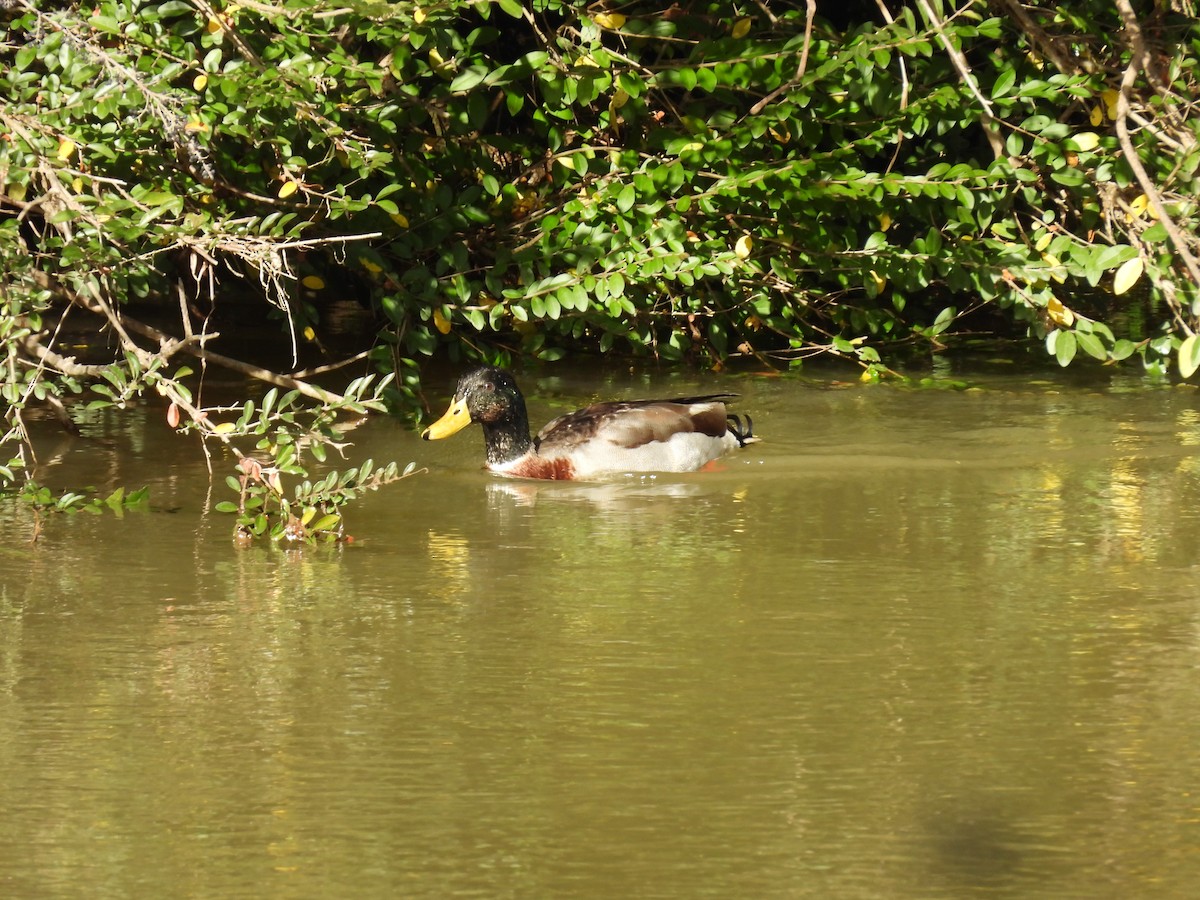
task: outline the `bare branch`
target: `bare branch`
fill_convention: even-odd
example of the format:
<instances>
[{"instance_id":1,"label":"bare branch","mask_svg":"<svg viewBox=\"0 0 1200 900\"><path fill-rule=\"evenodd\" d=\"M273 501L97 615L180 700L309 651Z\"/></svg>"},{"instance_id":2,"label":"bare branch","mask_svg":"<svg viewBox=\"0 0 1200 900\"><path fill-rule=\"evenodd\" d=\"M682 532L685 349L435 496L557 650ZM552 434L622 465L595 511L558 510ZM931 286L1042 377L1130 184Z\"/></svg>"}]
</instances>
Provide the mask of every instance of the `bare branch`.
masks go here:
<instances>
[{"instance_id":1,"label":"bare branch","mask_svg":"<svg viewBox=\"0 0 1200 900\"><path fill-rule=\"evenodd\" d=\"M990 4L1003 14L1011 17L1021 29L1041 56L1050 60L1059 71L1065 74L1075 74L1082 71L1081 65L1059 46L1055 38L1044 30L1033 18L1019 0L989 0Z\"/></svg>"},{"instance_id":2,"label":"bare branch","mask_svg":"<svg viewBox=\"0 0 1200 900\"><path fill-rule=\"evenodd\" d=\"M117 333L123 349L134 353L148 367L156 355L165 360L180 350L203 360L288 390L296 390L305 396L323 403L343 403L346 398L339 394L322 389L296 378L288 376L204 349L198 344L217 335L211 334L179 340L162 331L119 312L101 297L86 297L54 281L46 273L36 272L34 277L39 286L52 290L68 299L71 303L94 314L104 316ZM132 332L159 342L160 348L157 354L142 349L130 336Z\"/></svg>"},{"instance_id":3,"label":"bare branch","mask_svg":"<svg viewBox=\"0 0 1200 900\"><path fill-rule=\"evenodd\" d=\"M1004 145L995 127L996 118L990 101L983 95L964 55L949 39L944 28L944 24L927 0L917 0L917 4L925 18L934 29L941 43L964 83L980 105L983 111L981 122L986 137L997 159L1004 157Z\"/></svg>"},{"instance_id":4,"label":"bare branch","mask_svg":"<svg viewBox=\"0 0 1200 900\"><path fill-rule=\"evenodd\" d=\"M1200 265L1192 254L1185 237L1168 212L1160 192L1143 165L1129 135L1130 97L1136 78L1147 67L1148 57L1139 22L1128 0L1116 0L1116 5L1122 18L1131 52L1131 58L1123 73L1118 96L1115 125L1116 136L1130 168L1172 242L1193 283L1200 286ZM1194 330L1180 320L1190 335Z\"/></svg>"},{"instance_id":5,"label":"bare branch","mask_svg":"<svg viewBox=\"0 0 1200 900\"><path fill-rule=\"evenodd\" d=\"M816 0L806 0L806 20L804 38L801 55L796 74L790 82L781 86L764 97L751 107L748 115L755 116L760 114L762 110L780 96L797 85L806 71L811 42L812 31L816 10Z\"/></svg>"}]
</instances>

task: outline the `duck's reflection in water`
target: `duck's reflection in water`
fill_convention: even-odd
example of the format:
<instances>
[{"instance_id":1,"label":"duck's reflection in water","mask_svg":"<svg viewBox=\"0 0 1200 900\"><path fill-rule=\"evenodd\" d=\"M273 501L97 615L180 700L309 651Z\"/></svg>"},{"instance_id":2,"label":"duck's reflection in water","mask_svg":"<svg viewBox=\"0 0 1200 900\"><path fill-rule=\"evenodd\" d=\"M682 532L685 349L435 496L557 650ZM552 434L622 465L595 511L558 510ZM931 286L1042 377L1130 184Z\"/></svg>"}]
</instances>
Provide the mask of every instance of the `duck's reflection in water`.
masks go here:
<instances>
[{"instance_id":1,"label":"duck's reflection in water","mask_svg":"<svg viewBox=\"0 0 1200 900\"><path fill-rule=\"evenodd\" d=\"M665 481L653 475L629 477L620 481L586 482L542 482L530 480L492 482L487 488L489 507L498 511L506 506L533 507L541 503L577 503L590 504L600 511L613 512L630 511L644 509L648 500L679 499L699 496L703 489L699 484L692 482Z\"/></svg>"}]
</instances>

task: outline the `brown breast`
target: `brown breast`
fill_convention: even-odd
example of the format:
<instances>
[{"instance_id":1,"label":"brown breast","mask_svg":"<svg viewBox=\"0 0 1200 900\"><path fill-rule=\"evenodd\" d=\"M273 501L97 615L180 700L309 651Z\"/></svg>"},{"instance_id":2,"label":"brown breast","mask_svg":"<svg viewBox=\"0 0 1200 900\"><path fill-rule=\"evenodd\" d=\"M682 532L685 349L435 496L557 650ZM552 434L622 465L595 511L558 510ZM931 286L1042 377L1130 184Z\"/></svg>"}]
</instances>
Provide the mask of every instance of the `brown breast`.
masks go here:
<instances>
[{"instance_id":1,"label":"brown breast","mask_svg":"<svg viewBox=\"0 0 1200 900\"><path fill-rule=\"evenodd\" d=\"M569 460L562 458L549 458L530 453L514 466L505 470L505 474L516 477L550 480L574 480L574 469Z\"/></svg>"}]
</instances>

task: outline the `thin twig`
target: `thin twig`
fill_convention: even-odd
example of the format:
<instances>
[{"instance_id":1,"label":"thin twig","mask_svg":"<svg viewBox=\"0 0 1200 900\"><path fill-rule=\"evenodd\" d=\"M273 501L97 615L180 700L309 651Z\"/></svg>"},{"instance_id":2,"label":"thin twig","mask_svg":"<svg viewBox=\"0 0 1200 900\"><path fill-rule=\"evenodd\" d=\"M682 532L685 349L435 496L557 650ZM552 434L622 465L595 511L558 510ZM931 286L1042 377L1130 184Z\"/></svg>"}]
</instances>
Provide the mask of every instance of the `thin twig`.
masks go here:
<instances>
[{"instance_id":1,"label":"thin twig","mask_svg":"<svg viewBox=\"0 0 1200 900\"><path fill-rule=\"evenodd\" d=\"M897 54L900 72L902 89L898 108L903 111L907 109L910 87L906 63L902 54ZM890 173L894 168L898 159L904 140L904 130L900 127L897 131L896 146L884 172ZM878 8L889 25L894 24L894 18L883 0L876 0Z\"/></svg>"},{"instance_id":2,"label":"thin twig","mask_svg":"<svg viewBox=\"0 0 1200 900\"><path fill-rule=\"evenodd\" d=\"M1048 58L1062 74L1076 74L1081 71L1081 66L1067 53L1060 49L1054 37L1048 34L1029 14L1024 5L1016 0L989 0L990 4L1014 20L1042 57Z\"/></svg>"},{"instance_id":3,"label":"thin twig","mask_svg":"<svg viewBox=\"0 0 1200 900\"><path fill-rule=\"evenodd\" d=\"M308 378L316 375L323 374L343 368L368 358L370 354L369 349L356 354L348 358L343 359L336 362L291 373L290 377L297 378Z\"/></svg>"},{"instance_id":4,"label":"thin twig","mask_svg":"<svg viewBox=\"0 0 1200 900\"><path fill-rule=\"evenodd\" d=\"M749 115L756 116L761 113L763 109L784 93L799 83L806 71L811 42L812 31L816 10L816 0L806 0L806 20L803 45L801 55L796 74L790 82L782 85L761 99L750 108Z\"/></svg>"}]
</instances>

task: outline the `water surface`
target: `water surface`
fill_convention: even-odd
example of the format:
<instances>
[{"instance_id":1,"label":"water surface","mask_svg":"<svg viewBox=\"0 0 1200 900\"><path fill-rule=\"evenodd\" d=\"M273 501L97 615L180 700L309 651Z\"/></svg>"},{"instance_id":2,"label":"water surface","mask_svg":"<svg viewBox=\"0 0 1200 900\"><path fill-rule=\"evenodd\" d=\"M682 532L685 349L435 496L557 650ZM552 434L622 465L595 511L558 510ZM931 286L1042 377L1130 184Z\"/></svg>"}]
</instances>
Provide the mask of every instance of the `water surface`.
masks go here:
<instances>
[{"instance_id":1,"label":"water surface","mask_svg":"<svg viewBox=\"0 0 1200 900\"><path fill-rule=\"evenodd\" d=\"M1200 574L1196 561L1200 400L1191 388L1157 388L1125 375L1089 384L981 377L972 391L921 390L768 377L561 374L523 375L535 423L592 399L736 390L764 440L703 474L620 479L600 485L515 483L484 474L478 430L430 445L398 421L377 419L353 434L355 458L416 460L430 471L371 496L348 511L354 544L339 548L234 550L229 518L205 511L226 494L221 460L212 486L197 446L167 430L161 411L90 423L85 441L49 436L41 447L47 484L151 485L151 509L121 517L47 517L36 544L28 509L2 505L0 566L0 888L6 896L539 897L1186 897L1200 879ZM449 383L429 386L440 407Z\"/></svg>"}]
</instances>

